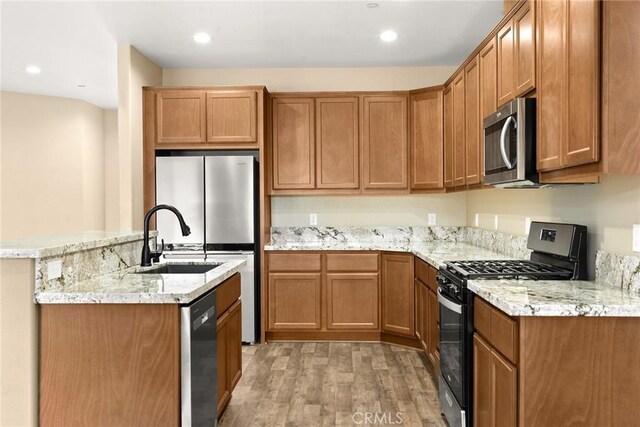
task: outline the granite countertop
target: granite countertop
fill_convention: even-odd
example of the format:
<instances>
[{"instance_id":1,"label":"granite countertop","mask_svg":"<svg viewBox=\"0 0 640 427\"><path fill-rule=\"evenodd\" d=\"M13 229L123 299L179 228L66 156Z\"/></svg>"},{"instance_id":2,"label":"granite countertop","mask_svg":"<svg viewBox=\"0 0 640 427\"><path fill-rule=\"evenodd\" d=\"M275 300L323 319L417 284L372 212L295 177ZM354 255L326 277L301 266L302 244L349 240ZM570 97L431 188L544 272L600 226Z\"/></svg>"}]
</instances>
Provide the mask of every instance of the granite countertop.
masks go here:
<instances>
[{"instance_id":1,"label":"granite countertop","mask_svg":"<svg viewBox=\"0 0 640 427\"><path fill-rule=\"evenodd\" d=\"M560 280L553 281L545 280L526 280L505 279L501 280L471 280L466 284L470 290L493 305L511 316L598 316L621 317L640 317L640 296L623 289L614 287L603 282Z\"/></svg>"},{"instance_id":2,"label":"granite countertop","mask_svg":"<svg viewBox=\"0 0 640 427\"><path fill-rule=\"evenodd\" d=\"M301 250L325 250L382 251L405 252L412 253L437 269L446 262L444 261L483 259L497 260L502 259L513 259L508 256L486 249L463 242L444 242L440 241L423 243L394 243L357 241L339 242L330 243L320 242L311 242L272 244L264 246L266 251Z\"/></svg>"},{"instance_id":3,"label":"granite countertop","mask_svg":"<svg viewBox=\"0 0 640 427\"><path fill-rule=\"evenodd\" d=\"M183 304L188 303L208 291L214 288L236 273L246 264L245 260L227 261L215 268L203 274L135 274L139 271L156 267L161 264L156 264L152 267L138 267L101 276L94 277L67 285L63 291L53 290L36 291L35 301L40 304L138 304L142 303L153 304ZM206 264L203 262L171 262L171 264Z\"/></svg>"},{"instance_id":4,"label":"granite countertop","mask_svg":"<svg viewBox=\"0 0 640 427\"><path fill-rule=\"evenodd\" d=\"M56 256L74 252L116 245L135 241L142 240L143 236L143 231L87 231L82 232L27 238L0 241L0 258L40 258ZM152 231L150 237L156 236L158 232Z\"/></svg>"}]
</instances>

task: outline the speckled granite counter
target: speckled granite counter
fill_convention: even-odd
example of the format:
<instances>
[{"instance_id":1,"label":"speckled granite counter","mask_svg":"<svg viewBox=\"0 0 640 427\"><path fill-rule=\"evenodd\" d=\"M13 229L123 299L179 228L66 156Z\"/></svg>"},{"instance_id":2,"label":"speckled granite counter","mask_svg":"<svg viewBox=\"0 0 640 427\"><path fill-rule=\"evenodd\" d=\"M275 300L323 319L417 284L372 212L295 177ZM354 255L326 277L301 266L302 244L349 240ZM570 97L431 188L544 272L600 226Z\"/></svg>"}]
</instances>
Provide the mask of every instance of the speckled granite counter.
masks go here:
<instances>
[{"instance_id":1,"label":"speckled granite counter","mask_svg":"<svg viewBox=\"0 0 640 427\"><path fill-rule=\"evenodd\" d=\"M137 272L156 267L160 264L145 268L139 267L102 276L94 277L68 285L62 290L44 290L35 292L35 301L41 304L138 304L142 303L155 304L188 303L208 291L214 288L236 273L247 263L243 260L225 262L219 266L203 274L136 274ZM202 264L200 263L172 262L172 264Z\"/></svg>"}]
</instances>

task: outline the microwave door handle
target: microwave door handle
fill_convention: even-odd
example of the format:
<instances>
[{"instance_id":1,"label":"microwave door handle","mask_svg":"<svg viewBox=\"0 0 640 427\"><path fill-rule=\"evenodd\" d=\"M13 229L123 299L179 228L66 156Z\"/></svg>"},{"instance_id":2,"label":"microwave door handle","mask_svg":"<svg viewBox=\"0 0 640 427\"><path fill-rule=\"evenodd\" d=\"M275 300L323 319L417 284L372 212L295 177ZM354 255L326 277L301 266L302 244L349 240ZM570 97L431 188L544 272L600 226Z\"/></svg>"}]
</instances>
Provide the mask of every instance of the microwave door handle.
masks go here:
<instances>
[{"instance_id":1,"label":"microwave door handle","mask_svg":"<svg viewBox=\"0 0 640 427\"><path fill-rule=\"evenodd\" d=\"M513 116L509 116L506 120L503 126L500 137L500 149L503 160L508 169L512 169L516 164L517 160L512 163L509 160L506 151L506 137L509 125L513 122L514 124L514 128L517 127L517 123Z\"/></svg>"}]
</instances>

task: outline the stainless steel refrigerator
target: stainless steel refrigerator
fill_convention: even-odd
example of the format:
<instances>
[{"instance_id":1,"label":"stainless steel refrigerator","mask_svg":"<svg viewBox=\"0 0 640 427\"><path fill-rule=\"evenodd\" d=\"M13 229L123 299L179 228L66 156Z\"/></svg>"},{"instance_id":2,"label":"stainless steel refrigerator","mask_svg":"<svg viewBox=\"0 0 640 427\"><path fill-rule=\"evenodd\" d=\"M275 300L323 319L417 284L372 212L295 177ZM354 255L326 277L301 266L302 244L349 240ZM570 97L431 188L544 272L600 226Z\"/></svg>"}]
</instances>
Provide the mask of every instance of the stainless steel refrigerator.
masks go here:
<instances>
[{"instance_id":1,"label":"stainless steel refrigerator","mask_svg":"<svg viewBox=\"0 0 640 427\"><path fill-rule=\"evenodd\" d=\"M258 341L259 329L259 272L253 266L259 266L258 233L258 181L257 152L203 152L169 151L156 153L156 204L167 204L175 206L181 213L193 232L188 236L183 236L176 219L166 212L158 211L157 216L158 241L165 239L165 257L171 259L205 259L213 262L234 259L245 259L247 264L241 272L242 330L242 342L251 343Z\"/></svg>"}]
</instances>

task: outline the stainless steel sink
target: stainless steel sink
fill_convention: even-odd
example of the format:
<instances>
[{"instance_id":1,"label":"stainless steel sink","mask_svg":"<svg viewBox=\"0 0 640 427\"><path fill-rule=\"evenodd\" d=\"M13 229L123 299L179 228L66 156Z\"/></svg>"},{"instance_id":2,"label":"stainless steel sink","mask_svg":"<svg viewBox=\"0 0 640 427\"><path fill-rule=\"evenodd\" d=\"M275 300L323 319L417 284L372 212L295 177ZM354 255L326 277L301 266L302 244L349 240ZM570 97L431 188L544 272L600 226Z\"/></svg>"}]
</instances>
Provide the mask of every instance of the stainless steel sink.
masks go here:
<instances>
[{"instance_id":1,"label":"stainless steel sink","mask_svg":"<svg viewBox=\"0 0 640 427\"><path fill-rule=\"evenodd\" d=\"M137 274L203 274L221 265L223 263L217 263L199 264L195 265L191 264L173 264L167 263L159 266L137 272Z\"/></svg>"}]
</instances>

